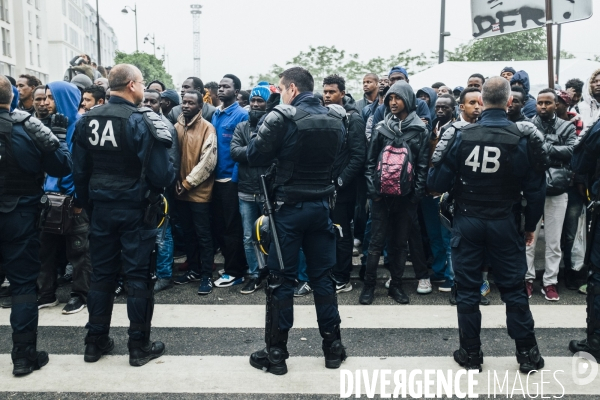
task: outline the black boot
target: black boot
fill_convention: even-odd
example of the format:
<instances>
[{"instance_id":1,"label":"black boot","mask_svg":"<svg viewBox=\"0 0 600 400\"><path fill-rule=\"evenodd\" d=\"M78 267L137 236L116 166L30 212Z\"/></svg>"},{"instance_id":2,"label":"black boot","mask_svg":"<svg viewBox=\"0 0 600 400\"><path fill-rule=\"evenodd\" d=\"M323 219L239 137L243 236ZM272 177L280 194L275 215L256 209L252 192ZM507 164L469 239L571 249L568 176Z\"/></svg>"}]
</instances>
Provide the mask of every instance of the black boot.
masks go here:
<instances>
[{"instance_id":1,"label":"black boot","mask_svg":"<svg viewBox=\"0 0 600 400\"><path fill-rule=\"evenodd\" d=\"M131 366L142 366L146 364L150 361L163 355L165 351L165 345L159 341L152 342L148 339L138 340L140 341L129 339L128 343L129 355L130 353L129 362Z\"/></svg>"},{"instance_id":2,"label":"black boot","mask_svg":"<svg viewBox=\"0 0 600 400\"><path fill-rule=\"evenodd\" d=\"M36 351L37 332L31 332L23 334L13 334L13 348L11 354L13 365L13 376L21 376L29 374L35 370L38 370L47 364L49 360L48 353L43 351Z\"/></svg>"},{"instance_id":3,"label":"black boot","mask_svg":"<svg viewBox=\"0 0 600 400\"><path fill-rule=\"evenodd\" d=\"M288 332L280 332L280 340L276 343L271 345L268 350L266 347L259 351L252 353L250 357L250 364L255 368L277 375L283 375L287 373L287 366L285 360L290 357L287 348Z\"/></svg>"},{"instance_id":4,"label":"black boot","mask_svg":"<svg viewBox=\"0 0 600 400\"><path fill-rule=\"evenodd\" d=\"M97 362L101 357L103 355L110 353L114 348L114 343L113 339L108 336L108 334L96 335L92 335L88 334L85 338L85 342L86 346L84 354L84 362Z\"/></svg>"},{"instance_id":5,"label":"black boot","mask_svg":"<svg viewBox=\"0 0 600 400\"><path fill-rule=\"evenodd\" d=\"M461 366L468 370L475 369L482 371L483 358L483 354L481 350L481 343L479 337L470 339L460 337L460 348L455 351L453 355L456 362Z\"/></svg>"},{"instance_id":6,"label":"black boot","mask_svg":"<svg viewBox=\"0 0 600 400\"><path fill-rule=\"evenodd\" d=\"M450 304L453 305L457 305L456 296L457 289L456 284L454 284L451 289L449 300Z\"/></svg>"},{"instance_id":7,"label":"black boot","mask_svg":"<svg viewBox=\"0 0 600 400\"><path fill-rule=\"evenodd\" d=\"M535 370L541 370L544 366L544 360L541 356L535 337L534 338L515 340L517 349L516 353L517 361L519 362L520 366L519 370L524 373L528 373Z\"/></svg>"},{"instance_id":8,"label":"black boot","mask_svg":"<svg viewBox=\"0 0 600 400\"><path fill-rule=\"evenodd\" d=\"M400 286L397 286L391 285L388 291L388 296L395 300L397 303L402 304L409 304L410 300L409 298Z\"/></svg>"},{"instance_id":9,"label":"black boot","mask_svg":"<svg viewBox=\"0 0 600 400\"><path fill-rule=\"evenodd\" d=\"M365 285L360 295L359 299L359 303L365 305L371 305L374 299L374 294L375 286Z\"/></svg>"},{"instance_id":10,"label":"black boot","mask_svg":"<svg viewBox=\"0 0 600 400\"><path fill-rule=\"evenodd\" d=\"M580 341L572 340L569 345L569 350L574 353L581 352L586 352L590 354L596 358L596 360L600 360L600 336L593 334L587 336L587 338Z\"/></svg>"},{"instance_id":11,"label":"black boot","mask_svg":"<svg viewBox=\"0 0 600 400\"><path fill-rule=\"evenodd\" d=\"M327 332L321 331L321 334L323 338L322 347L325 358L325 366L329 369L336 369L340 367L342 362L347 358L345 348L342 344L341 339L340 327L337 324L332 331Z\"/></svg>"},{"instance_id":12,"label":"black boot","mask_svg":"<svg viewBox=\"0 0 600 400\"><path fill-rule=\"evenodd\" d=\"M576 290L580 287L577 285L576 276L576 271L575 271L570 268L566 266L565 265L564 271L565 285L567 289L572 290Z\"/></svg>"}]
</instances>

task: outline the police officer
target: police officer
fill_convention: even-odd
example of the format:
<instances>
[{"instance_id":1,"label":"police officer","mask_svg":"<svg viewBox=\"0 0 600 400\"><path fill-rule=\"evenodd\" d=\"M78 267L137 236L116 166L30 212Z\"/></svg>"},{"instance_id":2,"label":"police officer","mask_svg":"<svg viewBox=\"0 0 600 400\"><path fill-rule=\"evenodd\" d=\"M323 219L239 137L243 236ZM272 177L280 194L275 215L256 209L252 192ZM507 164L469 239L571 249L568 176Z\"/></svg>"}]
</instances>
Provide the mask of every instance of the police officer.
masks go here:
<instances>
[{"instance_id":1,"label":"police officer","mask_svg":"<svg viewBox=\"0 0 600 400\"><path fill-rule=\"evenodd\" d=\"M338 368L346 357L340 334L340 321L334 283L331 277L331 270L336 261L336 241L332 223L329 217L330 208L329 201L334 192L332 169L343 133L343 119L345 112L341 106L323 107L313 95L314 79L308 70L296 66L283 72L280 76L279 88L284 105L279 105L267 114L256 135L247 147L247 156L250 165L261 166L277 159L275 173L272 181L274 194L271 199L279 207L275 213L275 226L279 236L284 269L280 269L274 242L271 241L268 258L266 348L251 354L250 365L277 375L287 374L286 360L289 356L287 349L288 332L293 324L293 299L300 247L302 247L307 259L307 273L314 291L314 297L326 368Z\"/></svg>"},{"instance_id":2,"label":"police officer","mask_svg":"<svg viewBox=\"0 0 600 400\"><path fill-rule=\"evenodd\" d=\"M525 244L532 242L536 224L543 214L545 186L545 153L541 136L532 124L525 122L514 124L508 120L506 111L512 100L509 83L502 77L493 77L485 82L480 99L484 110L479 121L459 128L449 128L443 133L432 158L434 167L430 169L427 182L429 190L442 193L451 192L455 199L455 212L451 242L453 266L456 274L458 322L460 335L460 349L454 352L454 360L467 369L480 369L484 359L480 347L481 314L479 308L483 261L486 253L494 272L495 280L506 308L508 334L516 341L516 354L522 373L543 368L544 361L539 352L534 331L534 321L530 311L524 283L526 269ZM525 240L520 232L513 206L521 202L521 191L527 201L524 224Z\"/></svg>"},{"instance_id":3,"label":"police officer","mask_svg":"<svg viewBox=\"0 0 600 400\"><path fill-rule=\"evenodd\" d=\"M9 112L13 94L11 84L4 76L0 76L0 257L12 291L12 308L10 317L13 345L11 356L13 363L13 372L14 376L25 375L46 365L49 359L47 352L36 351L38 316L36 281L41 267L39 257L40 241L37 226L44 173L57 177L63 177L70 174L72 164L70 154L65 143L65 137L67 122L65 117L59 114L54 116L51 127L59 135L61 140L37 119L22 111Z\"/></svg>"},{"instance_id":4,"label":"police officer","mask_svg":"<svg viewBox=\"0 0 600 400\"><path fill-rule=\"evenodd\" d=\"M164 343L150 341L150 326L153 309L153 289L150 271L150 263L157 234L157 200L162 189L171 184L175 176L167 151L171 144L170 133L157 115L148 108L136 108L143 100L145 86L141 72L134 65L122 64L114 67L109 76L111 98L107 105L91 109L77 124L73 152L76 194L91 213L90 240L90 252L93 269L88 297L89 320L84 358L85 362L95 362L114 348L114 341L108 336L117 276L122 265L129 284L127 308L130 321L128 346L131 366L140 366L164 354Z\"/></svg>"},{"instance_id":5,"label":"police officer","mask_svg":"<svg viewBox=\"0 0 600 400\"><path fill-rule=\"evenodd\" d=\"M590 129L574 149L571 165L574 172L578 174L588 174L589 189L593 196L592 211L592 222L585 261L589 268L587 284L587 338L582 340L572 340L569 345L569 349L574 353L579 352L586 352L595 357L596 361L600 360L600 230L598 222L598 215L600 211L600 188L599 184L600 179L600 126L600 119Z\"/></svg>"}]
</instances>

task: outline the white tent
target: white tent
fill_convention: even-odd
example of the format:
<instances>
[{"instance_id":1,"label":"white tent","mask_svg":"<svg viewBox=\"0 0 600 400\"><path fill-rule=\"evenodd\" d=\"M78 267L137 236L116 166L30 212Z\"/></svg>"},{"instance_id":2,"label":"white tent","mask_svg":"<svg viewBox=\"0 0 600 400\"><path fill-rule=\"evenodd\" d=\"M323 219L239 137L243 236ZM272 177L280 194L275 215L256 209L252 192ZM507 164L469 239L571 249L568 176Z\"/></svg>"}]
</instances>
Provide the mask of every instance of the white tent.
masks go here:
<instances>
[{"instance_id":1,"label":"white tent","mask_svg":"<svg viewBox=\"0 0 600 400\"><path fill-rule=\"evenodd\" d=\"M470 75L474 73L479 73L486 77L499 75L503 68L509 66L517 71L524 70L529 74L532 96L542 89L548 87L547 61L543 60L537 61L504 61L482 62L445 62L434 66L426 70L409 77L411 85L415 91L423 87L429 87L434 83L440 81L453 88L460 86L465 86ZM559 83L563 88L567 80L577 77L587 83L591 75L595 70L600 69L600 62L581 59L560 59L560 76Z\"/></svg>"}]
</instances>

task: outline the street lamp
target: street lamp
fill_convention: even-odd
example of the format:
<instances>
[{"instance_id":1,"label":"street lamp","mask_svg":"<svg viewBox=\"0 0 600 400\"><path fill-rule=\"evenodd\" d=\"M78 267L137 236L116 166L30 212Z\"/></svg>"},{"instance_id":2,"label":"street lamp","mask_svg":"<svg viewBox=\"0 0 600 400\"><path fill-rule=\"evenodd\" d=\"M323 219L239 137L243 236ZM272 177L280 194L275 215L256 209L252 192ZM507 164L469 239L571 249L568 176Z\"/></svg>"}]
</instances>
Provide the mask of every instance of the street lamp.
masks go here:
<instances>
[{"instance_id":1,"label":"street lamp","mask_svg":"<svg viewBox=\"0 0 600 400\"><path fill-rule=\"evenodd\" d=\"M137 8L135 2L134 4L134 8L132 8L126 5L121 11L124 14L128 14L128 10L127 9L131 10L134 13L135 17L135 21L136 41L136 52L139 51L138 44L138 36L137 17Z\"/></svg>"},{"instance_id":2,"label":"street lamp","mask_svg":"<svg viewBox=\"0 0 600 400\"><path fill-rule=\"evenodd\" d=\"M438 63L443 63L444 61L445 50L444 45L444 41L445 37L452 35L450 33L445 31L445 0L441 0L441 10L440 27L439 48L439 52Z\"/></svg>"},{"instance_id":3,"label":"street lamp","mask_svg":"<svg viewBox=\"0 0 600 400\"><path fill-rule=\"evenodd\" d=\"M151 46L152 44L154 48L154 55L156 58L156 47L155 36L156 35L152 34L153 35L147 34L144 39L144 43L149 42L150 42Z\"/></svg>"}]
</instances>

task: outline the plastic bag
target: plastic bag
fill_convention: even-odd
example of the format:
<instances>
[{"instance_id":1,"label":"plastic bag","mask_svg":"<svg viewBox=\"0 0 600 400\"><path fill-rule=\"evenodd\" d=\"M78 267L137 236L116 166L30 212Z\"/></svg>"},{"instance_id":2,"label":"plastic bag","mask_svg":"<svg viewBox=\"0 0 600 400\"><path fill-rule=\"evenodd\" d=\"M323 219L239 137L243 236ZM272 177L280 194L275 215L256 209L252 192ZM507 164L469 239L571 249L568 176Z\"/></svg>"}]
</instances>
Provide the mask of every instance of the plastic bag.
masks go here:
<instances>
[{"instance_id":1,"label":"plastic bag","mask_svg":"<svg viewBox=\"0 0 600 400\"><path fill-rule=\"evenodd\" d=\"M582 211L578 219L578 226L576 235L574 240L571 257L572 263L572 270L576 271L580 271L583 267L586 250L586 235L587 231L586 220L586 209L585 204L582 208Z\"/></svg>"}]
</instances>

